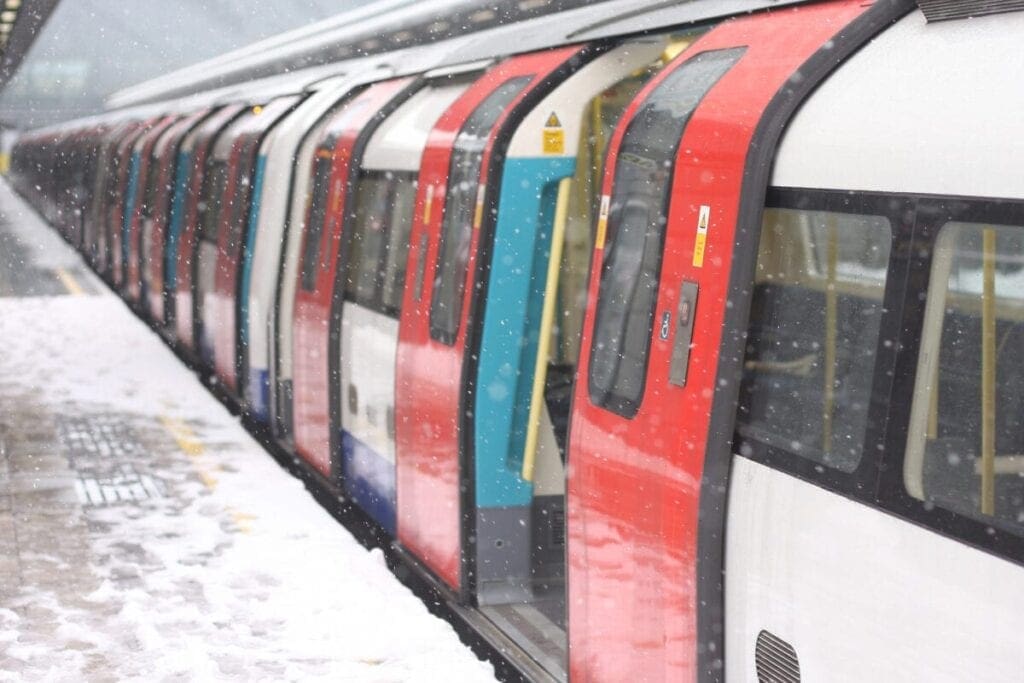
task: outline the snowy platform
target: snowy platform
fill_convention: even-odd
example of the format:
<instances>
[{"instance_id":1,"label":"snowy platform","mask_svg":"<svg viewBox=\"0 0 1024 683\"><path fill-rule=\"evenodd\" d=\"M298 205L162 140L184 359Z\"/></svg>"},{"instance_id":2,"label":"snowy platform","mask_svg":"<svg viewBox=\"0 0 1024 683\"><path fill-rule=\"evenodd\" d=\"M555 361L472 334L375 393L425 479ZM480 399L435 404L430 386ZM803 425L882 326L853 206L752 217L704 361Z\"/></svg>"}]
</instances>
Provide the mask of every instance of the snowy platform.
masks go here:
<instances>
[{"instance_id":1,"label":"snowy platform","mask_svg":"<svg viewBox=\"0 0 1024 683\"><path fill-rule=\"evenodd\" d=\"M73 252L0 181L0 563L0 680L197 680L494 681L492 666L475 658L447 623L429 614L423 604L391 575L379 550L367 551L253 440L158 338L92 275Z\"/></svg>"}]
</instances>

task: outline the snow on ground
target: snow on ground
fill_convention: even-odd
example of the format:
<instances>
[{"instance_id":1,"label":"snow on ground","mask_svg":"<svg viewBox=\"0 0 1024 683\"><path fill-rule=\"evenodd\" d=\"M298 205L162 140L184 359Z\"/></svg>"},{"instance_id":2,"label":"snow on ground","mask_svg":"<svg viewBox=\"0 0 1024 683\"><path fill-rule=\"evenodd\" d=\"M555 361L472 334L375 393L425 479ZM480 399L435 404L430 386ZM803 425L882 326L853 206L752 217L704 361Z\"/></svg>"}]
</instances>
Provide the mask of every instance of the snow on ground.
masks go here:
<instances>
[{"instance_id":1,"label":"snow on ground","mask_svg":"<svg viewBox=\"0 0 1024 683\"><path fill-rule=\"evenodd\" d=\"M464 647L448 624L436 618L387 571L380 550L366 551L257 445L154 335L112 295L0 299L0 462L9 461L7 478L0 470L0 502L7 493L19 547L19 569L0 570L0 680L212 680L493 681L493 670ZM123 448L111 452L104 437L113 434Z\"/></svg>"}]
</instances>

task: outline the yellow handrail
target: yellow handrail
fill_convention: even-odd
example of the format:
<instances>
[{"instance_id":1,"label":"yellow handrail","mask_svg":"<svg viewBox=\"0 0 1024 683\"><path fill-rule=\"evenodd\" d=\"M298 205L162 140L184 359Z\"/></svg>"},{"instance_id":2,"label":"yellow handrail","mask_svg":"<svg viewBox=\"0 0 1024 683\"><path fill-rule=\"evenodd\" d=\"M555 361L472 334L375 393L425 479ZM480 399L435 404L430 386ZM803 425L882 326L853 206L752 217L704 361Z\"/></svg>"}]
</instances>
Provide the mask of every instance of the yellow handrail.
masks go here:
<instances>
[{"instance_id":1,"label":"yellow handrail","mask_svg":"<svg viewBox=\"0 0 1024 683\"><path fill-rule=\"evenodd\" d=\"M996 237L994 228L983 228L983 285L982 308L982 380L981 401L982 423L981 446L981 513L988 515L995 515L995 451L996 409L995 383L996 375L996 321L995 298L995 265Z\"/></svg>"},{"instance_id":2,"label":"yellow handrail","mask_svg":"<svg viewBox=\"0 0 1024 683\"><path fill-rule=\"evenodd\" d=\"M525 481L533 481L544 391L549 359L551 333L554 321L562 254L568 216L569 199L572 182L571 178L565 178L559 183L550 250L535 366L534 380L531 394L521 476Z\"/></svg>"}]
</instances>

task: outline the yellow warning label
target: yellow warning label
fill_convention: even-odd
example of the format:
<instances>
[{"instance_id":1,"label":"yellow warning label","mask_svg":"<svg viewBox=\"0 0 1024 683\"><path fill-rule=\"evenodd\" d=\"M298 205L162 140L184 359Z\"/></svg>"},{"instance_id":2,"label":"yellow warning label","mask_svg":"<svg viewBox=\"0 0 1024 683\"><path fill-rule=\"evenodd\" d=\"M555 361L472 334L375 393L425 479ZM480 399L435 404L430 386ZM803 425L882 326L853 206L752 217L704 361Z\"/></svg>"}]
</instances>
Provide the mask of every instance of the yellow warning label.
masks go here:
<instances>
[{"instance_id":1,"label":"yellow warning label","mask_svg":"<svg viewBox=\"0 0 1024 683\"><path fill-rule=\"evenodd\" d=\"M560 120L554 111L552 112L547 119L545 123L545 127L550 128L558 128L562 127Z\"/></svg>"},{"instance_id":2,"label":"yellow warning label","mask_svg":"<svg viewBox=\"0 0 1024 683\"><path fill-rule=\"evenodd\" d=\"M434 185L430 184L426 188L423 213L423 220L424 224L429 224L434 196Z\"/></svg>"},{"instance_id":3,"label":"yellow warning label","mask_svg":"<svg viewBox=\"0 0 1024 683\"><path fill-rule=\"evenodd\" d=\"M602 195L601 200L599 216L597 227L597 233L595 237L595 249L603 249L605 242L610 199L609 195Z\"/></svg>"},{"instance_id":4,"label":"yellow warning label","mask_svg":"<svg viewBox=\"0 0 1024 683\"><path fill-rule=\"evenodd\" d=\"M483 216L485 192L485 185L480 184L478 189L473 224L473 229L479 229L481 225Z\"/></svg>"},{"instance_id":5,"label":"yellow warning label","mask_svg":"<svg viewBox=\"0 0 1024 683\"><path fill-rule=\"evenodd\" d=\"M565 133L563 128L555 128L553 129L546 129L543 131L542 150L543 154L548 155L560 155L565 153Z\"/></svg>"},{"instance_id":6,"label":"yellow warning label","mask_svg":"<svg viewBox=\"0 0 1024 683\"><path fill-rule=\"evenodd\" d=\"M693 257L693 267L702 267L704 261L710 213L710 206L706 205L700 205L697 229Z\"/></svg>"}]
</instances>

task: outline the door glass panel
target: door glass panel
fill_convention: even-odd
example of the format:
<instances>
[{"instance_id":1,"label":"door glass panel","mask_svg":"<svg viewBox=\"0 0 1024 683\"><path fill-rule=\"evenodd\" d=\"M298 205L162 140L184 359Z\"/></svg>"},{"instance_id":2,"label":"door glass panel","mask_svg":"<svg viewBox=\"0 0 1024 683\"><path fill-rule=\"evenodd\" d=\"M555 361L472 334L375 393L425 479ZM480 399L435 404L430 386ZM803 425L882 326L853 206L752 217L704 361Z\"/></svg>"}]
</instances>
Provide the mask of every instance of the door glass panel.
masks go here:
<instances>
[{"instance_id":1,"label":"door glass panel","mask_svg":"<svg viewBox=\"0 0 1024 683\"><path fill-rule=\"evenodd\" d=\"M330 141L319 149L314 160L313 183L309 198L309 207L306 213L306 233L303 252L301 278L302 288L307 291L314 291L316 282L323 230L330 198L329 186L333 165L333 141Z\"/></svg>"},{"instance_id":2,"label":"door glass panel","mask_svg":"<svg viewBox=\"0 0 1024 683\"><path fill-rule=\"evenodd\" d=\"M227 164L222 161L213 161L205 180L205 190L202 201L199 206L200 215L199 217L200 239L215 243L217 239L217 224L221 208L222 199L226 190L227 180Z\"/></svg>"},{"instance_id":3,"label":"door glass panel","mask_svg":"<svg viewBox=\"0 0 1024 683\"><path fill-rule=\"evenodd\" d=\"M231 205L230 220L228 225L227 246L229 253L234 255L239 253L244 236L249 213L256 156L256 144L259 140L254 137L244 141L243 148L239 154L239 161L237 170L238 178L233 197L229 200Z\"/></svg>"},{"instance_id":4,"label":"door glass panel","mask_svg":"<svg viewBox=\"0 0 1024 683\"><path fill-rule=\"evenodd\" d=\"M154 215L154 206L160 173L159 165L160 161L156 157L151 157L147 169L147 176L145 189L141 209L142 217L149 218Z\"/></svg>"},{"instance_id":5,"label":"door glass panel","mask_svg":"<svg viewBox=\"0 0 1024 683\"><path fill-rule=\"evenodd\" d=\"M507 106L532 80L533 76L522 76L508 80L483 100L465 122L454 144L449 171L444 212L430 313L430 330L432 338L447 344L454 344L460 323L470 245L483 157L491 129Z\"/></svg>"},{"instance_id":6,"label":"door glass panel","mask_svg":"<svg viewBox=\"0 0 1024 683\"><path fill-rule=\"evenodd\" d=\"M741 454L766 449L797 456L846 473L856 469L863 455L881 321L887 269L892 240L890 220L880 216L780 208L765 209L759 248L737 419L737 439Z\"/></svg>"},{"instance_id":7,"label":"door glass panel","mask_svg":"<svg viewBox=\"0 0 1024 683\"><path fill-rule=\"evenodd\" d=\"M356 220L350 242L348 266L346 273L346 298L367 307L375 307L383 278L383 258L386 245L387 221L391 183L385 172L368 172L360 179L356 193Z\"/></svg>"},{"instance_id":8,"label":"door glass panel","mask_svg":"<svg viewBox=\"0 0 1024 683\"><path fill-rule=\"evenodd\" d=\"M912 409L904 476L907 491L916 498L1020 533L1024 532L1024 390L1024 228L980 223L949 222L940 231L934 252Z\"/></svg>"},{"instance_id":9,"label":"door glass panel","mask_svg":"<svg viewBox=\"0 0 1024 683\"><path fill-rule=\"evenodd\" d=\"M692 58L667 76L647 98L627 127L618 152L609 211L589 375L589 393L594 404L626 417L636 415L643 391L668 211L674 159L686 124L701 99L743 54L744 47L702 53Z\"/></svg>"},{"instance_id":10,"label":"door glass panel","mask_svg":"<svg viewBox=\"0 0 1024 683\"><path fill-rule=\"evenodd\" d=\"M415 200L418 186L416 173L394 173L392 195L390 203L389 232L386 252L382 301L383 311L395 317L400 310L406 275L407 260L410 248L409 242L413 220Z\"/></svg>"}]
</instances>

